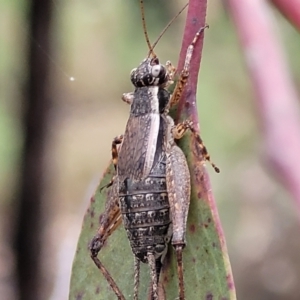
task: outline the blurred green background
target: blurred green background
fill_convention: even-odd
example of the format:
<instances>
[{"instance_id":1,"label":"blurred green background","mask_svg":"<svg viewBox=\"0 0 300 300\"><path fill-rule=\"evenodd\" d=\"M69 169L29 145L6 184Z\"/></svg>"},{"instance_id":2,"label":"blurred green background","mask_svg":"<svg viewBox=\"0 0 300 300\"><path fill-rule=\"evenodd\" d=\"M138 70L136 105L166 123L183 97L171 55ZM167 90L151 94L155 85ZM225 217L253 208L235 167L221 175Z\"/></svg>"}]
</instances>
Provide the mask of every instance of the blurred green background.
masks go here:
<instances>
[{"instance_id":1,"label":"blurred green background","mask_svg":"<svg viewBox=\"0 0 300 300\"><path fill-rule=\"evenodd\" d=\"M53 0L54 16L52 26L52 53L47 53L41 48L46 60L50 60L52 68L50 92L55 101L51 114L51 130L47 148L47 157L49 168L47 187L44 196L44 211L49 219L45 231L44 267L45 271L45 299L58 300L67 298L71 266L84 213L101 175L108 163L112 138L123 132L128 116L129 107L121 101L122 93L132 91L129 74L147 54L147 47L143 34L138 1L105 0ZM262 138L254 101L254 95L233 24L222 1L209 1L207 22L211 27L206 31L198 91L199 116L202 136L214 162L222 169L218 175L208 166L226 238L234 275L238 299L246 300L287 299L300 299L300 287L298 283L300 276L300 243L299 224L293 199L282 187L266 166ZM20 161L19 156L22 145L22 137L20 133L20 100L25 77L27 44L31 38L27 29L27 2L2 0L0 4L0 217L0 294L5 299L16 299L14 280L14 257L10 246L14 208L13 199ZM285 51L292 77L299 92L300 80L300 35L274 10L274 20L278 36ZM184 0L156 0L146 2L146 17L150 39L153 42L167 23L185 4ZM156 47L156 52L162 62L170 60L176 65L179 53L186 13L183 13L167 32ZM273 145L280 151L280 145Z\"/></svg>"}]
</instances>

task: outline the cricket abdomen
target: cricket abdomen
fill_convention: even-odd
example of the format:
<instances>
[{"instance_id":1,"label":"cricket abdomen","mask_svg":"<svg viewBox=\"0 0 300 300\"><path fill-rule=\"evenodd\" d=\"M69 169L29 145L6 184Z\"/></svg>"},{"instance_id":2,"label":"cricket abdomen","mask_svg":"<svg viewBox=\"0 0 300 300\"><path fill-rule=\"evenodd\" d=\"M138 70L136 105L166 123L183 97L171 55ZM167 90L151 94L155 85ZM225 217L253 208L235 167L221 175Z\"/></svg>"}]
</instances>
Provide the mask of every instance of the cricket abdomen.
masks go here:
<instances>
[{"instance_id":1,"label":"cricket abdomen","mask_svg":"<svg viewBox=\"0 0 300 300\"><path fill-rule=\"evenodd\" d=\"M166 181L166 170L165 159L160 159L152 169L149 176L143 180L137 181L133 181L127 178L120 186L119 198L120 200L120 206L123 219L123 223L129 239L133 253L143 262L147 263L147 253L152 252L157 259L164 255L167 249L167 246L171 236L170 229L171 220Z\"/></svg>"}]
</instances>

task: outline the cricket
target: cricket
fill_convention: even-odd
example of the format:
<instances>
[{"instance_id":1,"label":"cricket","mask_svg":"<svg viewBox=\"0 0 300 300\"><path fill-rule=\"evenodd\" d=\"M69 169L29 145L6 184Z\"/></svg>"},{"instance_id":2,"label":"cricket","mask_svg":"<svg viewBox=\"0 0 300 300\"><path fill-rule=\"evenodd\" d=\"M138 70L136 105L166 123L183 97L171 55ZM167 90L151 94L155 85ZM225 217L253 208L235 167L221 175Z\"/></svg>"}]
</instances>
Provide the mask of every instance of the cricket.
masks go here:
<instances>
[{"instance_id":1,"label":"cricket","mask_svg":"<svg viewBox=\"0 0 300 300\"><path fill-rule=\"evenodd\" d=\"M169 242L173 246L177 263L178 291L178 299L185 300L183 257L183 250L186 245L186 228L191 191L190 174L185 155L177 145L175 141L181 139L188 129L192 132L194 142L198 144L206 161L210 162L215 171L219 172L218 168L213 164L199 134L193 127L193 123L189 119L175 125L169 113L169 109L176 105L181 97L189 76L189 69L195 45L206 27L199 29L187 50L184 67L180 74L172 94L167 90L174 81L176 69L169 61L163 66L154 52L154 48L158 41L151 46L147 32L142 0L140 0L141 11L144 33L149 50L147 57L142 61L138 67L133 69L130 76L135 91L123 94L122 100L130 105L130 113L124 134L113 139L112 146L112 160L116 171L110 183L106 186L109 190L104 211L100 218L100 226L90 244L90 254L92 259L105 278L118 299L126 300L116 281L110 274L108 269L101 263L101 249L106 241L118 226L123 222L132 251L134 259L134 278L132 278L133 300L139 300L140 263L146 263L149 267L151 300L159 300L159 290L158 286L161 271L168 248Z\"/></svg>"}]
</instances>

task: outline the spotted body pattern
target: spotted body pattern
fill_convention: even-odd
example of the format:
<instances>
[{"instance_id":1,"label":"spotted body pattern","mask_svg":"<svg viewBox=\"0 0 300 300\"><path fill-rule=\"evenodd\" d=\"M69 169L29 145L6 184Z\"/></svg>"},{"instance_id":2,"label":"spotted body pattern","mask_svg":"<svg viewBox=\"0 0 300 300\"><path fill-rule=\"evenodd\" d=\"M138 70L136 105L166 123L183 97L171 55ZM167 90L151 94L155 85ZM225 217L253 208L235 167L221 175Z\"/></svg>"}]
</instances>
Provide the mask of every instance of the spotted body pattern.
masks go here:
<instances>
[{"instance_id":1,"label":"spotted body pattern","mask_svg":"<svg viewBox=\"0 0 300 300\"><path fill-rule=\"evenodd\" d=\"M167 125L164 114L171 95L163 87L169 79L165 67L159 64L158 58L144 60L139 67L132 71L131 80L135 87L133 94L126 95L127 99L131 97L131 110L124 137L119 153L117 168L119 187L119 199L123 223L136 261L136 273L139 273L139 262L149 263L152 276L153 299L157 299L157 286L162 265L172 233L171 219L166 177L167 159L166 151ZM135 283L135 300L138 296L138 283ZM143 124L143 126L130 127L135 123Z\"/></svg>"},{"instance_id":2,"label":"spotted body pattern","mask_svg":"<svg viewBox=\"0 0 300 300\"><path fill-rule=\"evenodd\" d=\"M166 252L168 243L171 237L171 232L169 229L171 223L170 210L166 182L166 167L165 160L157 163L147 178L142 181L133 182L127 178L121 187L119 195L121 212L124 226L126 230L133 252L140 261L147 263L147 256L149 252L153 253L158 265L163 262L161 258Z\"/></svg>"}]
</instances>

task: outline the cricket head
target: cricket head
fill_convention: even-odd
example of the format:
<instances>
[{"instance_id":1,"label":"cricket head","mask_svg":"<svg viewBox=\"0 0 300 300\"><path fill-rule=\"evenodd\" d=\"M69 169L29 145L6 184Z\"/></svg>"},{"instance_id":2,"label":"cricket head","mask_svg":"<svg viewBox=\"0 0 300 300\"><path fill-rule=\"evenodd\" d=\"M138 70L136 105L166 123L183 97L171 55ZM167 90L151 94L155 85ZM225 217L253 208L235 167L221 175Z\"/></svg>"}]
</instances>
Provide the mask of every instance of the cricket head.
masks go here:
<instances>
[{"instance_id":1,"label":"cricket head","mask_svg":"<svg viewBox=\"0 0 300 300\"><path fill-rule=\"evenodd\" d=\"M131 71L131 81L135 87L152 86L159 86L163 85L168 81L168 77L166 67L163 65L159 63L159 59L156 57L149 57L144 60L143 60L139 66Z\"/></svg>"}]
</instances>

